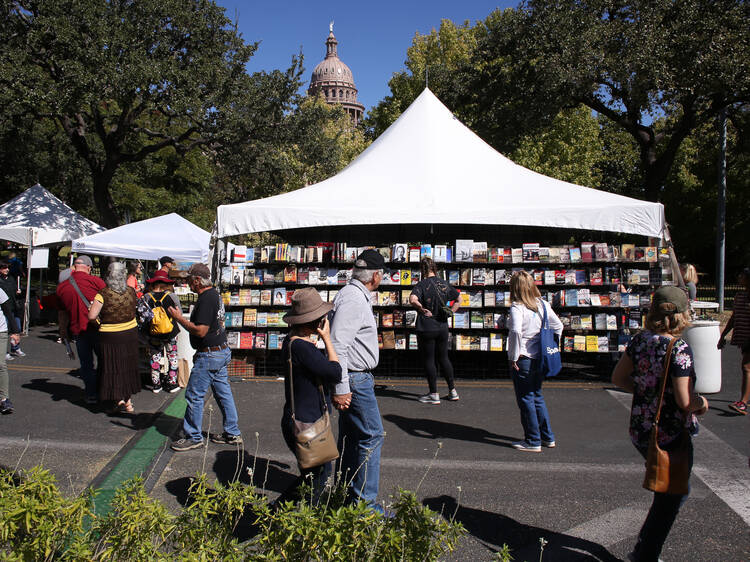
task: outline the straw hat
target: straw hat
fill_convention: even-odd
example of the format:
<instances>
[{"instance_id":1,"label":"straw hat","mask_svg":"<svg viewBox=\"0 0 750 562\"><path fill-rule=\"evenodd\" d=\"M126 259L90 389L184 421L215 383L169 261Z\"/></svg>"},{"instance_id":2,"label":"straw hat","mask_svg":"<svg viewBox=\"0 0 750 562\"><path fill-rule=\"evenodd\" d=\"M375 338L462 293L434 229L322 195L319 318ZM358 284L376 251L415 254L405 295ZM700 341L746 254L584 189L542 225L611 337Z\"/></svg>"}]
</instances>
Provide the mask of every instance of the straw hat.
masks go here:
<instances>
[{"instance_id":1,"label":"straw hat","mask_svg":"<svg viewBox=\"0 0 750 562\"><path fill-rule=\"evenodd\" d=\"M330 311L333 307L333 303L323 302L318 292L311 287L296 290L292 296L292 306L291 311L284 316L284 320L289 326L293 325L304 324L313 321L322 317Z\"/></svg>"}]
</instances>

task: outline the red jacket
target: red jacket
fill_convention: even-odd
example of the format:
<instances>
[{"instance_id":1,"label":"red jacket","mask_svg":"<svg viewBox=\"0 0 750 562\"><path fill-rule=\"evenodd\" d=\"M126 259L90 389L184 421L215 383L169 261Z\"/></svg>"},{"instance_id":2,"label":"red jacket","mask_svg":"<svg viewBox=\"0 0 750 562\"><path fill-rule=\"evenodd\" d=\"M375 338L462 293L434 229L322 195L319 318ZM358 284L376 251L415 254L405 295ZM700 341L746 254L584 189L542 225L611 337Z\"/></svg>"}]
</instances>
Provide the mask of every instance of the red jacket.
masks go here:
<instances>
[{"instance_id":1,"label":"red jacket","mask_svg":"<svg viewBox=\"0 0 750 562\"><path fill-rule=\"evenodd\" d=\"M69 280L66 280L57 287L56 293L64 309L67 310L70 316L70 333L75 336L88 330L88 311L83 302ZM106 286L105 282L100 278L81 271L75 271L71 274L84 296L92 303L97 293Z\"/></svg>"}]
</instances>

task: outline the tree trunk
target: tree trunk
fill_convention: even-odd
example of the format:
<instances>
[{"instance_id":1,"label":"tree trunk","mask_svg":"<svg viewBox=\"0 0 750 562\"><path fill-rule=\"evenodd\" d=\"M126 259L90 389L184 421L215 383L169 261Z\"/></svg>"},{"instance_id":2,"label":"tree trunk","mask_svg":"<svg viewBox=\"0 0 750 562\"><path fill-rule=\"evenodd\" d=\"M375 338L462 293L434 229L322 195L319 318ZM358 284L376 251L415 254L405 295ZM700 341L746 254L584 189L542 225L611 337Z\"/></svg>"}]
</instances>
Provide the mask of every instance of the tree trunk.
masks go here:
<instances>
[{"instance_id":1,"label":"tree trunk","mask_svg":"<svg viewBox=\"0 0 750 562\"><path fill-rule=\"evenodd\" d=\"M101 218L101 225L109 228L113 228L120 225L120 219L113 199L110 190L110 185L114 175L114 170L105 168L105 170L92 172L94 202Z\"/></svg>"}]
</instances>

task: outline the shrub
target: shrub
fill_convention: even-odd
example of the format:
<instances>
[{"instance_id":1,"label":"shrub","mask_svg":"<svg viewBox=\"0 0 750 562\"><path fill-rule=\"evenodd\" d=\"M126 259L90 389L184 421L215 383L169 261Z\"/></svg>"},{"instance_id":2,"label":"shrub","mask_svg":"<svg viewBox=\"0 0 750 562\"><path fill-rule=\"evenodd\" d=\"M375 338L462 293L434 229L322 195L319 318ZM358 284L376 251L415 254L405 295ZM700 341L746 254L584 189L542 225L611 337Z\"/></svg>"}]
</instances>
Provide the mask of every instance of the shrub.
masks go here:
<instances>
[{"instance_id":1,"label":"shrub","mask_svg":"<svg viewBox=\"0 0 750 562\"><path fill-rule=\"evenodd\" d=\"M98 518L92 508L96 492L89 490L73 500L63 497L49 471L38 467L22 473L17 480L9 471L0 471L0 558L7 560L133 561L162 560L282 560L286 561L353 560L435 560L454 549L464 532L460 523L446 520L418 502L414 492L399 489L391 506L392 517L384 517L362 504L344 505L340 486L329 491L317 505L289 502L272 508L255 487L233 482L225 486L218 483L209 484L205 473L196 477L190 486L188 502L179 515L172 515L164 505L147 495L140 477L127 481L116 491L108 515ZM255 535L241 543L236 537L239 525L252 525Z\"/></svg>"}]
</instances>

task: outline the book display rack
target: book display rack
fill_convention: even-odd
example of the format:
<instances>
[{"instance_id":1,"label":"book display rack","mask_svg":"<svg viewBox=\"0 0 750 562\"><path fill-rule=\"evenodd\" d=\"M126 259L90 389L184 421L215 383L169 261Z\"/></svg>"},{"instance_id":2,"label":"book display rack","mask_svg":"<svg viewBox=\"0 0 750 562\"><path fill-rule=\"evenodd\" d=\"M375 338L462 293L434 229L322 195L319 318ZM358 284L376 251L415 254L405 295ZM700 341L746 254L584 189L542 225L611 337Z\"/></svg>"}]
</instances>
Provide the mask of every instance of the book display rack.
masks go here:
<instances>
[{"instance_id":1,"label":"book display rack","mask_svg":"<svg viewBox=\"0 0 750 562\"><path fill-rule=\"evenodd\" d=\"M381 368L385 359L391 373L421 375L415 327L417 313L409 304L411 289L420 279L419 260L425 256L432 257L438 268L438 274L459 290L460 309L449 321L452 354L458 361L457 372L477 376L486 371L497 373L498 365L506 363L497 353L506 351L508 314L510 306L510 279L514 271L524 269L533 275L543 298L549 301L564 324L562 347L563 355L615 353L624 349L632 331L641 328L654 288L673 282L667 251L659 247L587 242L546 248L537 243L526 243L517 248L497 246L471 240L457 240L451 245L397 243L376 248L386 260L383 282L371 295L381 349ZM229 344L238 359L250 357L266 366L279 363L278 353L288 330L282 318L290 307L293 291L306 286L315 286L324 301L332 301L340 288L348 282L354 258L366 247L350 247L343 243L320 243L313 246L295 246L283 244L253 248L236 246L221 270L221 291L226 310L226 325ZM470 356L476 372L461 372L461 356Z\"/></svg>"}]
</instances>

